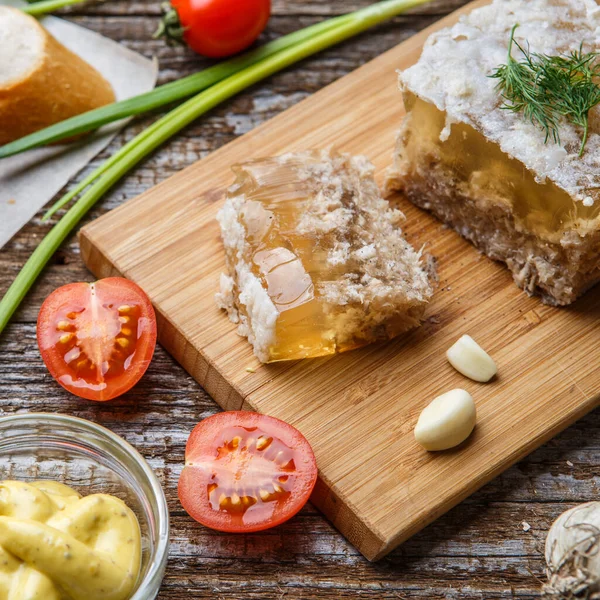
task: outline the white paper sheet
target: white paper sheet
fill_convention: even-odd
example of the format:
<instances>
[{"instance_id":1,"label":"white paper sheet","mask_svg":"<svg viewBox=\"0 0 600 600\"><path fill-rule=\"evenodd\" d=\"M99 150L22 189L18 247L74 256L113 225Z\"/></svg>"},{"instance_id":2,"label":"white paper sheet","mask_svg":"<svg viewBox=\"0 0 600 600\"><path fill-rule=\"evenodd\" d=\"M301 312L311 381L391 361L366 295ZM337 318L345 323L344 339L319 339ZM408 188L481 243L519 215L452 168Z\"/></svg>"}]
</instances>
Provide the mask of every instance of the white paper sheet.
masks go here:
<instances>
[{"instance_id":1,"label":"white paper sheet","mask_svg":"<svg viewBox=\"0 0 600 600\"><path fill-rule=\"evenodd\" d=\"M74 144L33 150L23 154L0 160L0 249L4 246L16 232L32 218L38 210L54 196L110 142L124 123L120 122L106 127ZM124 99L152 89L156 83L157 64L111 40L91 31L55 17L45 17L42 23L54 37L93 66L111 83L118 99ZM0 4L15 6L24 5L20 0L0 0Z\"/></svg>"}]
</instances>

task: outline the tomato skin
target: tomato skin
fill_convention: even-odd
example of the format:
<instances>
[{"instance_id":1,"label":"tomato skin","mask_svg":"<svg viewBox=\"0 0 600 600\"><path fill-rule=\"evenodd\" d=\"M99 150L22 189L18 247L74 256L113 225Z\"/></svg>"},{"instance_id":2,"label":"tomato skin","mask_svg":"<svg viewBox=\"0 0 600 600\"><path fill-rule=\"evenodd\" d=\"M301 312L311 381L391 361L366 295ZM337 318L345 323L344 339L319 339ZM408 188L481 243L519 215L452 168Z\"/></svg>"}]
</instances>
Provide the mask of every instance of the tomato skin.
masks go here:
<instances>
[{"instance_id":1,"label":"tomato skin","mask_svg":"<svg viewBox=\"0 0 600 600\"><path fill-rule=\"evenodd\" d=\"M172 0L171 4L178 14L180 23L184 29L183 37L188 46L196 52L207 57L218 58L233 55L247 48L257 39L266 26L270 16L271 4L270 0Z\"/></svg>"},{"instance_id":2,"label":"tomato skin","mask_svg":"<svg viewBox=\"0 0 600 600\"><path fill-rule=\"evenodd\" d=\"M94 401L107 401L125 393L138 382L150 364L156 344L157 330L155 313L149 298L134 282L121 278L116 277L103 279L91 284L82 282L69 284L58 288L47 297L40 309L37 325L37 340L42 357L52 377L64 388L77 396Z\"/></svg>"},{"instance_id":3,"label":"tomato skin","mask_svg":"<svg viewBox=\"0 0 600 600\"><path fill-rule=\"evenodd\" d=\"M306 438L294 427L276 418L245 411L230 411L216 414L200 422L191 433L186 446L185 459L186 463L179 480L178 493L181 503L190 516L205 526L224 532L245 533L260 531L279 525L292 517L306 504L315 485L318 473L314 454ZM237 495L238 506L243 504L240 500L249 499L243 512L233 510L231 499ZM265 450L259 450L258 441L271 440ZM231 451L232 441L241 436L240 444ZM280 491L272 487L274 482Z\"/></svg>"}]
</instances>

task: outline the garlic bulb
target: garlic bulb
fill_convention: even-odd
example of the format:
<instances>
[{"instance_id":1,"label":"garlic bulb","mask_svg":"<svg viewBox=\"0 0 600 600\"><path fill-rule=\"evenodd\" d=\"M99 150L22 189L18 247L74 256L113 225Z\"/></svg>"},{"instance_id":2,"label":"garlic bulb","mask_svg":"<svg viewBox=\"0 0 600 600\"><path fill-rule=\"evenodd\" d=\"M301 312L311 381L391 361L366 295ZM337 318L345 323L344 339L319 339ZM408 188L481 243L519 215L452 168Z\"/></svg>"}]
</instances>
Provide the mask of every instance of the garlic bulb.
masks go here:
<instances>
[{"instance_id":1,"label":"garlic bulb","mask_svg":"<svg viewBox=\"0 0 600 600\"><path fill-rule=\"evenodd\" d=\"M545 547L545 555L549 582L543 587L547 597L565 600L600 600L600 502L590 502L575 507L563 513L553 524L547 536Z\"/></svg>"}]
</instances>

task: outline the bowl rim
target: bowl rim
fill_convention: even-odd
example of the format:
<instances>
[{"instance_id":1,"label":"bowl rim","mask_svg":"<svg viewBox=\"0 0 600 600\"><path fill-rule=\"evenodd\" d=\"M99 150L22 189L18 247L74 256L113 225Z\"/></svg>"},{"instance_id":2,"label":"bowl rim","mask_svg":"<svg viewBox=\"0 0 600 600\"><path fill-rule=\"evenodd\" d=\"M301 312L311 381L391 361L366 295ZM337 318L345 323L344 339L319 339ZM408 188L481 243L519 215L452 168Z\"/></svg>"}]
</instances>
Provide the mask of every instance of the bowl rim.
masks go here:
<instances>
[{"instance_id":1,"label":"bowl rim","mask_svg":"<svg viewBox=\"0 0 600 600\"><path fill-rule=\"evenodd\" d=\"M164 491L154 472L146 460L139 451L123 438L106 427L89 420L60 413L52 413L36 412L34 413L22 413L0 416L0 425L19 421L23 422L59 424L69 423L88 430L98 435L103 436L119 446L137 462L148 479L152 492L158 508L158 533L155 552L151 560L148 571L130 600L146 600L150 598L146 593L155 586L157 594L162 581L168 557L170 525L169 509Z\"/></svg>"}]
</instances>

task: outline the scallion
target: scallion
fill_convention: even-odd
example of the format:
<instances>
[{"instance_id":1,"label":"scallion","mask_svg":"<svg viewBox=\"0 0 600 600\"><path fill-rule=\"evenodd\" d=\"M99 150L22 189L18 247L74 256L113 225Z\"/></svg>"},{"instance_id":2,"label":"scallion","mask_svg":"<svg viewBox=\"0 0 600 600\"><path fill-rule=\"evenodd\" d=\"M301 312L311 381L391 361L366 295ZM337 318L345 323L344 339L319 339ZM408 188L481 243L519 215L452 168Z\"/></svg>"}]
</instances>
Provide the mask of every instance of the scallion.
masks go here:
<instances>
[{"instance_id":1,"label":"scallion","mask_svg":"<svg viewBox=\"0 0 600 600\"><path fill-rule=\"evenodd\" d=\"M83 3L86 0L40 0L28 6L22 8L22 10L32 16L39 17L71 5Z\"/></svg>"}]
</instances>

